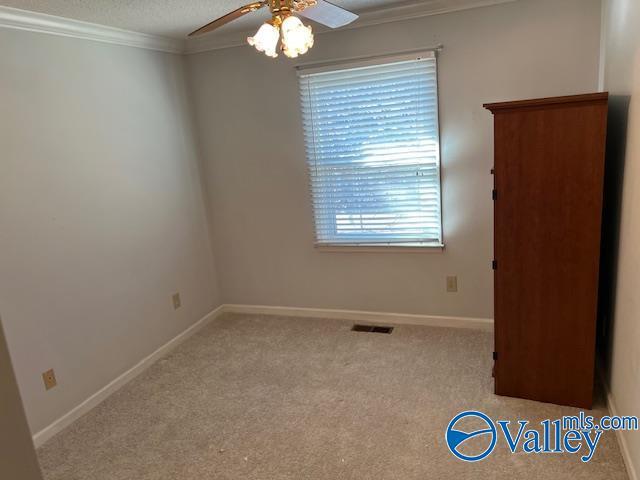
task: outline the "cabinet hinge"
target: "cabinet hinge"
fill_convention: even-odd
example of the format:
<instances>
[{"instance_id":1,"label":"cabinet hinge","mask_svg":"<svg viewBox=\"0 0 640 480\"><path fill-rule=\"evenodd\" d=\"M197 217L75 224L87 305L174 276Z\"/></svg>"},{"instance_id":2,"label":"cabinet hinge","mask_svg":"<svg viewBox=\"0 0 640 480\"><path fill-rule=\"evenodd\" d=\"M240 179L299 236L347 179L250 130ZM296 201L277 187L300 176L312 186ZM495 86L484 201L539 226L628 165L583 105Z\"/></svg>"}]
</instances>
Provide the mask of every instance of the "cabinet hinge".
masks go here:
<instances>
[{"instance_id":1,"label":"cabinet hinge","mask_svg":"<svg viewBox=\"0 0 640 480\"><path fill-rule=\"evenodd\" d=\"M494 201L497 200L497 190L493 189L495 190L492 190L492 198Z\"/></svg>"},{"instance_id":2,"label":"cabinet hinge","mask_svg":"<svg viewBox=\"0 0 640 480\"><path fill-rule=\"evenodd\" d=\"M494 351L493 354L493 359L495 362L498 358L498 356L497 352Z\"/></svg>"},{"instance_id":3,"label":"cabinet hinge","mask_svg":"<svg viewBox=\"0 0 640 480\"><path fill-rule=\"evenodd\" d=\"M497 269L497 262L498 261L494 260L492 262L492 269L495 270Z\"/></svg>"}]
</instances>

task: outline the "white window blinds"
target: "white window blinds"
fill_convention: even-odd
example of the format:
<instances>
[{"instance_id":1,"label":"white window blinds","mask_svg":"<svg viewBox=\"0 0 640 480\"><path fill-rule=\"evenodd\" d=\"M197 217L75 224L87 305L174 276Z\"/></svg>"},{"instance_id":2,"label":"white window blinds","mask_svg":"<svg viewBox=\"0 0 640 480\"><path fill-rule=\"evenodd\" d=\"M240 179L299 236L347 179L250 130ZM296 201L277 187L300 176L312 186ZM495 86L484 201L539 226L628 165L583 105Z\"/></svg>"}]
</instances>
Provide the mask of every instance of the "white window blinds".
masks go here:
<instances>
[{"instance_id":1,"label":"white window blinds","mask_svg":"<svg viewBox=\"0 0 640 480\"><path fill-rule=\"evenodd\" d=\"M323 245L350 245L401 244L426 245L441 244L441 223L437 70L435 54L430 53L419 58L398 60L372 65L344 67L328 71L300 70L299 75L304 128L314 210L317 243Z\"/></svg>"}]
</instances>

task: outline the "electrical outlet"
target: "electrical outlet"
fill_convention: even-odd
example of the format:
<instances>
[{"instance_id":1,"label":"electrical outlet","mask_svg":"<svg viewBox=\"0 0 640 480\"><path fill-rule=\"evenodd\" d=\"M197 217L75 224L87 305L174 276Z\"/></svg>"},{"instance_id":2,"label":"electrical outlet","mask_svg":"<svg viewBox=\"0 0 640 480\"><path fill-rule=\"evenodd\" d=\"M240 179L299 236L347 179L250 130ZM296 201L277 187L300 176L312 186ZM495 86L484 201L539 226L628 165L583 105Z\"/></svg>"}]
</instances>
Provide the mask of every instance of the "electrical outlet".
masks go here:
<instances>
[{"instance_id":1,"label":"electrical outlet","mask_svg":"<svg viewBox=\"0 0 640 480\"><path fill-rule=\"evenodd\" d=\"M457 276L447 276L446 281L446 286L447 292L456 292L458 291L457 284Z\"/></svg>"},{"instance_id":2,"label":"electrical outlet","mask_svg":"<svg viewBox=\"0 0 640 480\"><path fill-rule=\"evenodd\" d=\"M178 293L174 293L172 297L173 306L176 310L181 307L181 303L180 294Z\"/></svg>"},{"instance_id":3,"label":"electrical outlet","mask_svg":"<svg viewBox=\"0 0 640 480\"><path fill-rule=\"evenodd\" d=\"M42 374L42 376L46 391L51 389L57 385L57 381L55 375L54 369L50 369Z\"/></svg>"}]
</instances>

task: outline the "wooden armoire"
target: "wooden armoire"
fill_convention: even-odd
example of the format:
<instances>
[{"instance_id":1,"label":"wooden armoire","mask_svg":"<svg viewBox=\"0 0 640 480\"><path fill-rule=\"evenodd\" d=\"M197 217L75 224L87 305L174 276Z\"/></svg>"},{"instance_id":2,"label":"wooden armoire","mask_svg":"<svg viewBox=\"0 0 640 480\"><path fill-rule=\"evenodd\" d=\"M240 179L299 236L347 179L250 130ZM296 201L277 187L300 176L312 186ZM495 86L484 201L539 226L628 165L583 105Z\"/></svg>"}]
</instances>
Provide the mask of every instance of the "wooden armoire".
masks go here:
<instances>
[{"instance_id":1,"label":"wooden armoire","mask_svg":"<svg viewBox=\"0 0 640 480\"><path fill-rule=\"evenodd\" d=\"M494 114L494 260L495 332L494 373L496 394L591 409L593 398L596 324L608 98L606 93L489 104L484 106Z\"/></svg>"}]
</instances>

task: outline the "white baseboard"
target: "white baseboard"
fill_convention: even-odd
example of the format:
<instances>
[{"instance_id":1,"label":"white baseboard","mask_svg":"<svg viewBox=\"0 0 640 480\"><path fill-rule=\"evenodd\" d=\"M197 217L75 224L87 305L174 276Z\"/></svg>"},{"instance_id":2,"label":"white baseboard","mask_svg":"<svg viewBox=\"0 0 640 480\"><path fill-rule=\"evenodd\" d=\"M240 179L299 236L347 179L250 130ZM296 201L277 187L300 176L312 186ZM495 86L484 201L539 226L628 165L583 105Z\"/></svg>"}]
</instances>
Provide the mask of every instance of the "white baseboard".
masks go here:
<instances>
[{"instance_id":1,"label":"white baseboard","mask_svg":"<svg viewBox=\"0 0 640 480\"><path fill-rule=\"evenodd\" d=\"M639 478L627 443L625 434L631 434L632 432L619 431L615 431L618 442L630 480L639 480ZM607 400L607 405L611 416L616 416L620 415L617 409L614 397L608 389L606 384L603 380L603 387L605 388ZM637 432L633 433L637 435Z\"/></svg>"},{"instance_id":2,"label":"white baseboard","mask_svg":"<svg viewBox=\"0 0 640 480\"><path fill-rule=\"evenodd\" d=\"M493 318L473 318L394 313L347 310L299 307L291 307L231 304L224 304L224 312L238 313L304 317L311 318L326 318L396 325L400 324L442 327L468 328L489 331L493 331Z\"/></svg>"},{"instance_id":3,"label":"white baseboard","mask_svg":"<svg viewBox=\"0 0 640 480\"><path fill-rule=\"evenodd\" d=\"M155 351L77 406L45 428L33 435L33 441L36 448L42 445L49 439L95 407L130 381L146 370L180 344L196 333L223 313L224 306L220 306L206 315L194 324Z\"/></svg>"},{"instance_id":4,"label":"white baseboard","mask_svg":"<svg viewBox=\"0 0 640 480\"><path fill-rule=\"evenodd\" d=\"M326 318L395 325L399 324L444 327L469 328L489 331L493 330L493 320L489 318L475 318L436 316L332 309L231 304L224 304L215 309L190 327L162 346L77 406L45 428L33 435L33 441L36 448L42 445L49 439L95 407L130 381L139 375L172 350L204 327L223 313L237 313L288 316L296 316L310 318Z\"/></svg>"}]
</instances>

